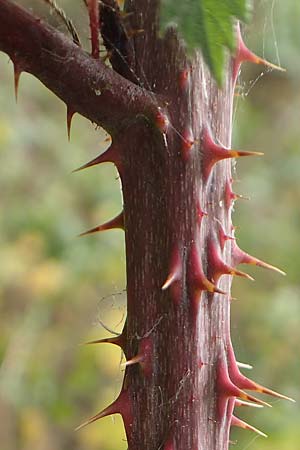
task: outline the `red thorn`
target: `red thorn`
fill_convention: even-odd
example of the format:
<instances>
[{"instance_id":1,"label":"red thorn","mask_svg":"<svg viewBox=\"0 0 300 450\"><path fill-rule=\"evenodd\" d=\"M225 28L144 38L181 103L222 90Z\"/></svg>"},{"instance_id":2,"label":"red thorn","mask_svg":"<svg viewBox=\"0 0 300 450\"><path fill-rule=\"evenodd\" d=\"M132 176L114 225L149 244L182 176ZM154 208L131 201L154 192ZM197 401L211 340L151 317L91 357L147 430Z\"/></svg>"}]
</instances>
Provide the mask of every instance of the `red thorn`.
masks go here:
<instances>
[{"instance_id":1,"label":"red thorn","mask_svg":"<svg viewBox=\"0 0 300 450\"><path fill-rule=\"evenodd\" d=\"M190 70L186 68L187 69L183 69L179 74L179 85L181 89L186 89L189 80Z\"/></svg>"},{"instance_id":2,"label":"red thorn","mask_svg":"<svg viewBox=\"0 0 300 450\"><path fill-rule=\"evenodd\" d=\"M110 405L106 408L77 427L74 431L77 431L94 422L102 418L115 414L121 414L123 419L126 431L127 437L133 422L129 394L127 390L122 390L118 398Z\"/></svg>"},{"instance_id":3,"label":"red thorn","mask_svg":"<svg viewBox=\"0 0 300 450\"><path fill-rule=\"evenodd\" d=\"M227 403L226 399L230 397L237 397L243 400L248 400L261 405L271 407L269 404L248 394L235 385L229 376L228 369L224 362L219 361L217 369L217 376L216 383L217 383L216 387L219 394L218 403L218 413L220 420L225 416Z\"/></svg>"},{"instance_id":4,"label":"red thorn","mask_svg":"<svg viewBox=\"0 0 300 450\"><path fill-rule=\"evenodd\" d=\"M153 343L151 337L145 337L140 340L138 354L130 359L126 361L124 365L127 366L136 364L140 364L140 366L144 374L148 377L152 374L153 370L152 364L153 358Z\"/></svg>"},{"instance_id":5,"label":"red thorn","mask_svg":"<svg viewBox=\"0 0 300 450\"><path fill-rule=\"evenodd\" d=\"M70 141L71 126L73 117L75 113L76 112L67 105L67 131L68 141Z\"/></svg>"},{"instance_id":6,"label":"red thorn","mask_svg":"<svg viewBox=\"0 0 300 450\"><path fill-rule=\"evenodd\" d=\"M164 290L168 289L168 288L176 282L180 281L181 280L182 272L182 265L181 256L177 244L173 250L170 263L170 269L169 274L161 289Z\"/></svg>"},{"instance_id":7,"label":"red thorn","mask_svg":"<svg viewBox=\"0 0 300 450\"><path fill-rule=\"evenodd\" d=\"M230 266L223 262L218 252L217 245L213 238L209 237L207 241L207 245L208 265L209 271L208 275L211 280L215 283L217 283L219 279L222 275L227 275L240 276L248 279L254 281L251 276Z\"/></svg>"},{"instance_id":8,"label":"red thorn","mask_svg":"<svg viewBox=\"0 0 300 450\"><path fill-rule=\"evenodd\" d=\"M219 161L229 158L235 158L247 156L260 156L264 153L249 151L240 151L229 149L219 144L215 143L208 128L204 125L202 135L202 145L201 149L203 154L202 163L202 169L205 180L207 180L209 176L214 165Z\"/></svg>"},{"instance_id":9,"label":"red thorn","mask_svg":"<svg viewBox=\"0 0 300 450\"><path fill-rule=\"evenodd\" d=\"M246 377L240 372L238 367L236 361L233 349L232 344L230 343L227 354L229 367L228 368L230 378L237 387L241 389L251 390L259 393L263 393L277 398L288 400L292 402L296 402L293 399L269 389L262 386L254 382Z\"/></svg>"},{"instance_id":10,"label":"red thorn","mask_svg":"<svg viewBox=\"0 0 300 450\"><path fill-rule=\"evenodd\" d=\"M14 81L15 97L16 103L18 99L19 82L22 71L19 65L14 61L13 60L14 72Z\"/></svg>"},{"instance_id":11,"label":"red thorn","mask_svg":"<svg viewBox=\"0 0 300 450\"><path fill-rule=\"evenodd\" d=\"M110 162L115 164L118 169L120 169L121 165L119 151L113 143L106 151L89 162L78 168L73 171L73 172L77 172L90 167L107 162Z\"/></svg>"},{"instance_id":12,"label":"red thorn","mask_svg":"<svg viewBox=\"0 0 300 450\"><path fill-rule=\"evenodd\" d=\"M251 62L256 64L260 64L280 71L285 71L285 69L271 63L256 55L246 47L242 37L239 24L237 24L237 51L235 56L233 60L233 65L232 74L234 82L236 81L240 67L243 62Z\"/></svg>"},{"instance_id":13,"label":"red thorn","mask_svg":"<svg viewBox=\"0 0 300 450\"><path fill-rule=\"evenodd\" d=\"M159 108L155 118L155 123L159 130L164 134L167 132L169 125L169 119L167 115Z\"/></svg>"},{"instance_id":14,"label":"red thorn","mask_svg":"<svg viewBox=\"0 0 300 450\"><path fill-rule=\"evenodd\" d=\"M194 139L193 133L191 128L188 128L183 132L182 137L181 151L184 161L187 161L189 158L191 151L192 148L195 142Z\"/></svg>"},{"instance_id":15,"label":"red thorn","mask_svg":"<svg viewBox=\"0 0 300 450\"><path fill-rule=\"evenodd\" d=\"M231 422L231 426L235 426L240 427L244 429L250 430L266 438L268 437L267 435L254 427L241 420L235 416L232 416Z\"/></svg>"},{"instance_id":16,"label":"red thorn","mask_svg":"<svg viewBox=\"0 0 300 450\"><path fill-rule=\"evenodd\" d=\"M207 279L203 272L202 265L196 245L193 243L191 247L190 254L189 268L188 275L189 273L190 282L193 292L192 292L195 296L194 301L199 301L200 297L202 291L207 291L211 293L215 293L226 294L225 292L216 287L216 285Z\"/></svg>"},{"instance_id":17,"label":"red thorn","mask_svg":"<svg viewBox=\"0 0 300 450\"><path fill-rule=\"evenodd\" d=\"M91 55L92 53L93 58L98 59L99 57L99 4L98 0L87 0L89 16L91 35L92 51Z\"/></svg>"},{"instance_id":18,"label":"red thorn","mask_svg":"<svg viewBox=\"0 0 300 450\"><path fill-rule=\"evenodd\" d=\"M124 230L124 215L123 210L121 213L114 218L107 222L101 225L95 227L87 231L80 234L79 237L85 236L91 234L98 232L115 229L120 229Z\"/></svg>"},{"instance_id":19,"label":"red thorn","mask_svg":"<svg viewBox=\"0 0 300 450\"><path fill-rule=\"evenodd\" d=\"M233 242L232 247L232 260L234 265L243 264L255 265L259 267L265 268L270 270L275 271L283 275L286 275L286 273L280 269L263 261L256 258L248 254L239 248L236 242Z\"/></svg>"},{"instance_id":20,"label":"red thorn","mask_svg":"<svg viewBox=\"0 0 300 450\"><path fill-rule=\"evenodd\" d=\"M225 245L225 244L227 240L235 240L235 238L234 236L230 236L225 233L223 228L221 224L219 222L218 231L218 235L219 239L220 247L223 252Z\"/></svg>"}]
</instances>

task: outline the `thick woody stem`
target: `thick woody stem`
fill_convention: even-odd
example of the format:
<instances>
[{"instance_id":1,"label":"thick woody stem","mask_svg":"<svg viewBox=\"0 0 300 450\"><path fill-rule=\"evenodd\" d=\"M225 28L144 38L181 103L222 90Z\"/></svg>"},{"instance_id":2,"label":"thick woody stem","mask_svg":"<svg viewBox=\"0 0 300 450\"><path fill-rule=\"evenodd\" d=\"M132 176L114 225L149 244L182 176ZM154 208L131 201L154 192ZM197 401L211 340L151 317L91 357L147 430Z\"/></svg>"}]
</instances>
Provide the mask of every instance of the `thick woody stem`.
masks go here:
<instances>
[{"instance_id":1,"label":"thick woody stem","mask_svg":"<svg viewBox=\"0 0 300 450\"><path fill-rule=\"evenodd\" d=\"M127 320L122 334L116 338L92 342L108 342L121 346L127 359L125 376L120 395L112 404L83 423L80 428L110 414L122 414L130 450L228 450L230 425L235 425L261 433L233 415L234 406L249 405L248 400L259 406L271 406L243 391L248 390L293 400L254 382L241 374L233 350L230 337L230 312L232 275L252 278L235 267L239 264L253 264L282 272L276 268L245 253L236 244L231 220L232 204L239 196L233 192L230 159L259 153L231 150L232 106L236 78L241 62L245 60L271 65L247 50L238 33L239 44L236 56L228 66L223 90L218 89L199 54L189 59L174 27L169 27L162 38L157 33L159 0L126 0L124 12L129 13L131 30L125 27L117 10L110 17L105 7L116 1L105 0L101 13L102 34L108 48L117 25L122 25L120 35L125 42L113 42L111 60L113 71L98 58L98 14L94 1L89 1L92 35L92 57L56 30L9 0L0 0L0 49L10 56L14 64L16 92L20 73L25 70L37 77L67 104L69 131L73 113L78 112L113 134L112 144L106 151L79 169L84 169L106 162L113 162L118 169L122 183L124 211L112 221L90 230L86 234L118 227L125 230L127 286Z\"/></svg>"},{"instance_id":2,"label":"thick woody stem","mask_svg":"<svg viewBox=\"0 0 300 450\"><path fill-rule=\"evenodd\" d=\"M127 80L109 68L100 60L95 60L61 33L21 7L8 0L0 0L0 50L8 54L13 61L19 72L25 71L32 74L67 104L69 110L79 113L113 134L120 125L143 118L153 119L157 112L157 100L145 90Z\"/></svg>"}]
</instances>

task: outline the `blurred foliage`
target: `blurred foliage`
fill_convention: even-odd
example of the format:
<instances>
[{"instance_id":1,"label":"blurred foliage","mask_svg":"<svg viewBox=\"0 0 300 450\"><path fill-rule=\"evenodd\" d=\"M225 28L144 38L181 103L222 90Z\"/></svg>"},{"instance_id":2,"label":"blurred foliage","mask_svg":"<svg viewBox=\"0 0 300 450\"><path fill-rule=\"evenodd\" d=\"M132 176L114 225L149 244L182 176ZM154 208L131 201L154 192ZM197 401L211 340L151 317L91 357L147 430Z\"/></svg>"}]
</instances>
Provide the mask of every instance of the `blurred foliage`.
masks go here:
<instances>
[{"instance_id":1,"label":"blurred foliage","mask_svg":"<svg viewBox=\"0 0 300 450\"><path fill-rule=\"evenodd\" d=\"M220 86L222 86L225 61L225 48L234 53L236 46L236 34L234 24L236 18L242 21L248 22L250 14L250 5L248 0L187 0L180 2L175 2L172 0L162 0L160 20L164 29L170 22L175 23L179 30L190 51L200 48L207 64L214 76Z\"/></svg>"},{"instance_id":2,"label":"blurred foliage","mask_svg":"<svg viewBox=\"0 0 300 450\"><path fill-rule=\"evenodd\" d=\"M67 142L65 123L65 106L38 82L26 74L21 76L18 106L14 102L12 67L5 55L0 54L0 187L1 191L0 238L2 256L0 262L0 434L1 450L121 450L127 448L120 418L108 418L75 434L72 429L84 419L104 407L117 396L122 378L121 353L114 346L84 347L78 345L88 340L109 335L101 323L116 331L121 330L125 312L125 264L123 235L119 230L79 239L78 233L109 218L120 211L121 205L119 181L113 168L107 165L71 175L72 170L98 154L107 145L105 134L80 117L74 117L71 143ZM234 148L264 150L265 158L239 162L235 190L251 197L251 202L236 204L234 217L240 246L251 253L283 268L289 274L284 278L267 271L249 268L257 283L235 280L233 296L239 299L232 304L232 333L238 359L255 365L251 375L258 381L299 400L300 302L299 270L300 264L299 240L300 220L299 84L300 80L300 6L293 1L277 2L265 0L257 2L255 21L246 31L246 40L257 53L287 68L287 74L264 71L259 67L248 65L244 67L235 104L234 127ZM269 439L257 438L249 432L233 430L231 438L237 450L290 450L300 447L299 407L286 402L271 400L274 409L255 412L244 409L237 414L267 433ZM89 34L82 2L66 1L62 4L85 37ZM45 6L39 10L47 17Z\"/></svg>"}]
</instances>

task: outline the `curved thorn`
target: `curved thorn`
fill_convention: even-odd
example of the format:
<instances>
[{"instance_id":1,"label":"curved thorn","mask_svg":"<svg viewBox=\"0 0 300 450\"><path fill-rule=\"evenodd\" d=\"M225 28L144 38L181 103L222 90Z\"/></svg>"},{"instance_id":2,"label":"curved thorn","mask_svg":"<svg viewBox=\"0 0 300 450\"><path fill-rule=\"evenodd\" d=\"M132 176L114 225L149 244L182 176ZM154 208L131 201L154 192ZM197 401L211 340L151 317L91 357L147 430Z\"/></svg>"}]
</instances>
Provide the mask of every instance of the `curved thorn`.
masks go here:
<instances>
[{"instance_id":1,"label":"curved thorn","mask_svg":"<svg viewBox=\"0 0 300 450\"><path fill-rule=\"evenodd\" d=\"M67 131L68 141L70 141L71 127L73 117L75 113L74 109L73 111L68 105L67 107Z\"/></svg>"},{"instance_id":2,"label":"curved thorn","mask_svg":"<svg viewBox=\"0 0 300 450\"><path fill-rule=\"evenodd\" d=\"M107 416L115 414L119 412L119 411L115 409L114 404L113 404L109 406L102 411L95 415L90 418L75 428L75 431L78 431L87 426L98 420Z\"/></svg>"},{"instance_id":3,"label":"curved thorn","mask_svg":"<svg viewBox=\"0 0 300 450\"><path fill-rule=\"evenodd\" d=\"M95 227L79 234L79 237L81 237L98 232L110 230L115 229L120 229L124 230L124 215L123 210L121 213L114 218L107 222L101 225Z\"/></svg>"},{"instance_id":4,"label":"curved thorn","mask_svg":"<svg viewBox=\"0 0 300 450\"><path fill-rule=\"evenodd\" d=\"M74 170L73 169L73 173L75 173L84 169L100 164L107 162L109 162L114 163L118 168L119 162L120 164L119 156L118 152L115 146L112 144L106 151L92 160L85 164Z\"/></svg>"},{"instance_id":5,"label":"curved thorn","mask_svg":"<svg viewBox=\"0 0 300 450\"><path fill-rule=\"evenodd\" d=\"M120 394L116 400L106 408L97 414L93 416L75 428L75 431L79 431L81 429L102 418L115 414L121 414L122 416L125 427L125 429L132 425L132 421L129 398L127 390L123 390ZM128 431L126 429L126 434Z\"/></svg>"}]
</instances>

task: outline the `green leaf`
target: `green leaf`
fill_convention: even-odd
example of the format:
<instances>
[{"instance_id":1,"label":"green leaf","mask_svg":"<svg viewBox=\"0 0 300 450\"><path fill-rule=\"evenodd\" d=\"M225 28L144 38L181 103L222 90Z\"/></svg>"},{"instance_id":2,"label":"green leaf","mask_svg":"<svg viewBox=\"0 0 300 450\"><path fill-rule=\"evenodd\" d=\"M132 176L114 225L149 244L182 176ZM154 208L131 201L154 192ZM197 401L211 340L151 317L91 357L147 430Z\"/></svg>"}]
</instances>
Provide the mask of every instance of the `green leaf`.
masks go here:
<instances>
[{"instance_id":1,"label":"green leaf","mask_svg":"<svg viewBox=\"0 0 300 450\"><path fill-rule=\"evenodd\" d=\"M234 23L235 19L245 21L249 21L250 11L249 0L184 0L180 1L168 0L161 0L161 19L162 29L165 29L168 23L172 22L177 24L179 30L186 42L187 46L190 51L196 48L200 48L207 63L218 84L222 85L225 54L225 48L229 49L230 52L234 52L236 43L234 28Z\"/></svg>"}]
</instances>

